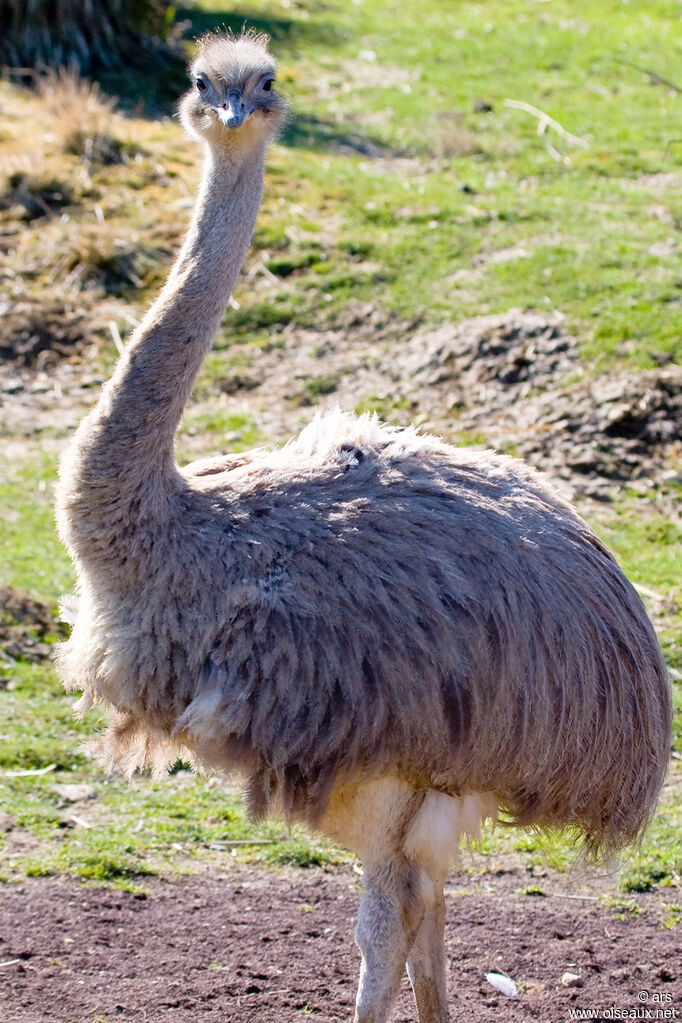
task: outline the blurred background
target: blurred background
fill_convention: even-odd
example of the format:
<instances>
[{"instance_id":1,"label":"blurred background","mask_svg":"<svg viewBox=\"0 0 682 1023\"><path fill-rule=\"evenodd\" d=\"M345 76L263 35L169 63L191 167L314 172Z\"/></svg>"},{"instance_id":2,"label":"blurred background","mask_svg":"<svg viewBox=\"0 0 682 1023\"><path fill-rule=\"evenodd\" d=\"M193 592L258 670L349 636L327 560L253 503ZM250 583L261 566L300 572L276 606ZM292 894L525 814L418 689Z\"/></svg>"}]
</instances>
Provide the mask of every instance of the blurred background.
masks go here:
<instances>
[{"instance_id":1,"label":"blurred background","mask_svg":"<svg viewBox=\"0 0 682 1023\"><path fill-rule=\"evenodd\" d=\"M682 525L681 225L682 219L682 23L673 0L420 0L256 0L235 6L216 0L176 6L160 1L0 0L0 600L0 874L4 879L63 872L134 888L145 873L197 869L228 854L251 861L333 864L346 854L270 822L255 829L245 821L238 798L178 766L168 782L106 780L78 746L97 726L96 710L77 724L51 667L51 646L65 632L56 617L57 598L74 587L70 564L53 531L52 492L59 454L166 274L184 231L199 179L201 155L181 131L174 112L197 34L245 25L269 32L279 63L279 88L293 102L293 119L270 152L263 209L243 273L177 439L180 458L286 440L320 405L373 410L392 423L416 422L456 443L492 445L546 470L617 554L648 604L673 675L677 713L673 771L649 840L618 878L626 891L679 884L681 815ZM493 866L511 855L563 869L573 856L569 842L504 831L482 842Z\"/></svg>"}]
</instances>

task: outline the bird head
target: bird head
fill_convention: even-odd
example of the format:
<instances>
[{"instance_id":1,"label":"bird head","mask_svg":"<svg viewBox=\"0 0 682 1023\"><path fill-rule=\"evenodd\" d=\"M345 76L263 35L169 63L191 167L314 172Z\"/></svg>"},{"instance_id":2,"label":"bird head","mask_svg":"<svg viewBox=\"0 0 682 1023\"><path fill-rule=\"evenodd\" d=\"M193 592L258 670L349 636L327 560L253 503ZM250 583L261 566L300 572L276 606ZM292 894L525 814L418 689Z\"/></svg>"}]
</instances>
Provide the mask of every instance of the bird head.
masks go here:
<instances>
[{"instance_id":1,"label":"bird head","mask_svg":"<svg viewBox=\"0 0 682 1023\"><path fill-rule=\"evenodd\" d=\"M268 51L268 37L262 34L246 33L236 36L225 33L212 33L200 38L197 56L190 66L191 88L180 102L180 118L185 128L194 136L206 140L209 144L234 146L244 141L268 140L280 130L287 117L287 104L275 90L275 60Z\"/></svg>"}]
</instances>

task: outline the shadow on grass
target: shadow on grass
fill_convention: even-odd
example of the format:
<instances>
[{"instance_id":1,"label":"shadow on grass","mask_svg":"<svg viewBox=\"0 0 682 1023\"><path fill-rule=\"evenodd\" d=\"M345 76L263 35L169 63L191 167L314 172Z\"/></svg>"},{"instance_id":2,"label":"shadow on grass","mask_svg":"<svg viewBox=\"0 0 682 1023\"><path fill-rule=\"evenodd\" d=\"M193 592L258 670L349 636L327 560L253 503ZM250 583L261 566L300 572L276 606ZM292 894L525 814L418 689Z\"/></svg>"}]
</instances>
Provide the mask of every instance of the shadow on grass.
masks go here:
<instances>
[{"instance_id":1,"label":"shadow on grass","mask_svg":"<svg viewBox=\"0 0 682 1023\"><path fill-rule=\"evenodd\" d=\"M191 53L190 44L183 41L177 51L165 50L155 54L144 54L132 65L124 69L98 72L92 76L106 94L116 97L122 110L143 117L155 119L171 116L175 113L178 100L188 87L186 65Z\"/></svg>"},{"instance_id":2,"label":"shadow on grass","mask_svg":"<svg viewBox=\"0 0 682 1023\"><path fill-rule=\"evenodd\" d=\"M348 33L338 27L316 19L314 15L306 20L277 16L255 16L249 11L238 8L228 11L210 11L180 6L176 11L177 22L188 21L192 24L187 34L194 37L209 31L225 29L238 33L245 27L266 33L270 36L279 55L291 54L299 44L312 42L325 45L332 49L345 41Z\"/></svg>"},{"instance_id":3,"label":"shadow on grass","mask_svg":"<svg viewBox=\"0 0 682 1023\"><path fill-rule=\"evenodd\" d=\"M267 33L273 40L274 48L283 59L296 55L299 44L312 43L326 45L331 51L345 41L346 34L336 27L312 18L306 21L283 17L253 17L239 9L228 12L207 11L189 7L179 7L176 12L176 23L188 22L177 54L166 51L162 60L147 57L138 61L137 66L114 72L103 72L96 78L103 90L117 97L123 109L152 118L171 116L175 113L179 96L187 89L186 63L193 51L193 39L209 31L225 29L238 33L244 26ZM397 154L380 140L313 114L294 114L280 140L287 147L371 157Z\"/></svg>"},{"instance_id":4,"label":"shadow on grass","mask_svg":"<svg viewBox=\"0 0 682 1023\"><path fill-rule=\"evenodd\" d=\"M353 131L351 127L342 125L334 121L311 114L294 115L285 129L279 141L284 145L291 148L303 148L317 152L327 152L350 155L360 155L372 158L383 156L399 156L405 154L389 146L377 138Z\"/></svg>"},{"instance_id":5,"label":"shadow on grass","mask_svg":"<svg viewBox=\"0 0 682 1023\"><path fill-rule=\"evenodd\" d=\"M185 6L176 8L175 24L184 27L183 36L174 53L168 49L141 55L133 65L121 70L101 72L97 77L97 81L105 92L118 98L123 109L154 118L173 115L178 99L187 87L186 64L193 52L193 40L207 32L226 29L238 33L245 27L266 33L271 37L278 56L286 57L295 53L299 44L313 42L333 48L344 41L345 35L341 30L313 18L307 21L284 17L254 17L246 10L214 11Z\"/></svg>"}]
</instances>

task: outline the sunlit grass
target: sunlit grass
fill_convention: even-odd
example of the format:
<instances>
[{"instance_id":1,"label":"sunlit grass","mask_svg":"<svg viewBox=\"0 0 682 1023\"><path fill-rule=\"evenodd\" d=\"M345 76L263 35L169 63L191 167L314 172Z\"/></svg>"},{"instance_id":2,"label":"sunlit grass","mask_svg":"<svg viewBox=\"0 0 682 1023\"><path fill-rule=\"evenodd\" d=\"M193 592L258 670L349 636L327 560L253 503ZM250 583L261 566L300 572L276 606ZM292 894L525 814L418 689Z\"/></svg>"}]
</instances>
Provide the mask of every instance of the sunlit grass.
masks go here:
<instances>
[{"instance_id":1,"label":"sunlit grass","mask_svg":"<svg viewBox=\"0 0 682 1023\"><path fill-rule=\"evenodd\" d=\"M73 571L67 555L56 534L53 503L53 489L56 471L56 457L50 453L44 453L23 466L0 458L0 506L3 511L0 527L0 583L13 587L55 602L61 593L72 585Z\"/></svg>"}]
</instances>

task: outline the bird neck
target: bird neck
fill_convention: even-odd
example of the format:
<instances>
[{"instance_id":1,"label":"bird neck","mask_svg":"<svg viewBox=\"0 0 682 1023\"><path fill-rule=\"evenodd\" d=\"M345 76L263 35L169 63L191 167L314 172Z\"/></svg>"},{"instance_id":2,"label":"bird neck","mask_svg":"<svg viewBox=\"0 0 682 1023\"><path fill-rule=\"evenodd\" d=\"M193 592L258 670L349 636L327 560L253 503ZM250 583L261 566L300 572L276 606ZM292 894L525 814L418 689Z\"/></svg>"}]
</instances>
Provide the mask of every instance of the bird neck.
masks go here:
<instances>
[{"instance_id":1,"label":"bird neck","mask_svg":"<svg viewBox=\"0 0 682 1023\"><path fill-rule=\"evenodd\" d=\"M146 470L174 463L174 436L202 362L209 349L237 278L253 232L262 193L264 147L232 159L223 152L216 158L209 149L194 217L177 260L162 291L134 335L122 357L98 410L100 422L107 425L106 465L119 453L131 470L129 449L111 451L111 440L134 441L138 450L135 459L147 462Z\"/></svg>"},{"instance_id":2,"label":"bird neck","mask_svg":"<svg viewBox=\"0 0 682 1023\"><path fill-rule=\"evenodd\" d=\"M68 547L73 547L81 525L91 537L100 517L102 526L116 518L130 521L133 509L139 514L162 508L165 496L178 488L180 480L174 454L174 437L199 370L221 320L252 235L262 192L265 144L235 153L208 151L196 210L182 249L162 291L129 342L95 408L81 424L63 461L58 494L58 512L61 530Z\"/></svg>"}]
</instances>

